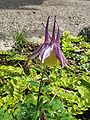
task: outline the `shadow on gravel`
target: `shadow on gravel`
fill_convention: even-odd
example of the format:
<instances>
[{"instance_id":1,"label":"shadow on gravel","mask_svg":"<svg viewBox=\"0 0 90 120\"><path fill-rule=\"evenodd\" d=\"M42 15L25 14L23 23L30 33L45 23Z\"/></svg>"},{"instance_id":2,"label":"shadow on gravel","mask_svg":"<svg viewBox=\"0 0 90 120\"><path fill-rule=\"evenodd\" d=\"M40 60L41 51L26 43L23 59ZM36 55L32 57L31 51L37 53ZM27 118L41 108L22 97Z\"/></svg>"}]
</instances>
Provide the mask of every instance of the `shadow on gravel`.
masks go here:
<instances>
[{"instance_id":1,"label":"shadow on gravel","mask_svg":"<svg viewBox=\"0 0 90 120\"><path fill-rule=\"evenodd\" d=\"M90 42L90 26L83 28L78 34L79 37L80 35L84 37L85 37L87 42Z\"/></svg>"},{"instance_id":2,"label":"shadow on gravel","mask_svg":"<svg viewBox=\"0 0 90 120\"><path fill-rule=\"evenodd\" d=\"M0 9L25 9L25 8L22 8L23 6L28 6L28 5L41 5L43 3L43 1L45 1L45 0L0 0ZM26 8L27 9L27 8Z\"/></svg>"}]
</instances>

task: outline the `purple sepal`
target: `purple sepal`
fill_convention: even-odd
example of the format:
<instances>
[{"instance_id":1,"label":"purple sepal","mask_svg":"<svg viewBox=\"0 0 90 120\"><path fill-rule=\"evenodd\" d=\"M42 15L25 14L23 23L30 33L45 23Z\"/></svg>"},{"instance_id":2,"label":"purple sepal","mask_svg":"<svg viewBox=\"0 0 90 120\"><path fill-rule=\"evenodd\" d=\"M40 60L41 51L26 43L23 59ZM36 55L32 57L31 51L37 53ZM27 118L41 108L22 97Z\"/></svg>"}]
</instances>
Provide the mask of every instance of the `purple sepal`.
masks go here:
<instances>
[{"instance_id":1,"label":"purple sepal","mask_svg":"<svg viewBox=\"0 0 90 120\"><path fill-rule=\"evenodd\" d=\"M62 66L63 67L64 67L64 63L61 50L59 45L55 45L54 48L54 52L56 57L60 62Z\"/></svg>"},{"instance_id":2,"label":"purple sepal","mask_svg":"<svg viewBox=\"0 0 90 120\"><path fill-rule=\"evenodd\" d=\"M45 39L44 43L49 43L49 36L48 31L49 19L51 17L48 17L46 27L45 35Z\"/></svg>"},{"instance_id":3,"label":"purple sepal","mask_svg":"<svg viewBox=\"0 0 90 120\"><path fill-rule=\"evenodd\" d=\"M56 21L56 17L55 15L54 19L53 32L52 33L51 44L55 43L55 25Z\"/></svg>"},{"instance_id":4,"label":"purple sepal","mask_svg":"<svg viewBox=\"0 0 90 120\"><path fill-rule=\"evenodd\" d=\"M51 47L53 46L48 45L46 46L42 49L40 56L39 55L39 59L43 62L41 63L44 63L44 60L48 57L49 57L51 53L53 48Z\"/></svg>"}]
</instances>

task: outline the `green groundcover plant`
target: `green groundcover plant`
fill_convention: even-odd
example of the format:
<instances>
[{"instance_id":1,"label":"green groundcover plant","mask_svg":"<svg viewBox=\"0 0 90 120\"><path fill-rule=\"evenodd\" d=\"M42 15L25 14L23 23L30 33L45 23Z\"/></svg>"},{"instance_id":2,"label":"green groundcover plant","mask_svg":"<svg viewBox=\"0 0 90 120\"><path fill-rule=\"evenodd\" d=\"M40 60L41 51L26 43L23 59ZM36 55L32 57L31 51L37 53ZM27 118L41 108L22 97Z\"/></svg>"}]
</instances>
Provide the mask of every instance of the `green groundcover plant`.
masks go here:
<instances>
[{"instance_id":1,"label":"green groundcover plant","mask_svg":"<svg viewBox=\"0 0 90 120\"><path fill-rule=\"evenodd\" d=\"M68 61L69 65L68 67L61 68L61 66L50 67L43 65L43 67L38 59L38 58L29 61L29 66L30 70L26 73L23 68L24 68L24 64L27 58L27 55L21 53L22 49L21 44L17 44L22 40L19 34L19 32L16 37L17 41L16 40L18 50L13 49L9 51L0 51L0 120L75 120L79 119L80 120L85 120L90 119L88 115L84 116L85 111L89 112L90 108L90 70L90 43L85 40L82 36L78 37L73 36L68 32L66 32L61 36L60 41L61 49L65 56ZM23 44L23 50L28 48L24 48L24 44L25 46L26 44L24 40L24 37L22 37L24 42ZM20 35L23 36L23 34Z\"/></svg>"}]
</instances>

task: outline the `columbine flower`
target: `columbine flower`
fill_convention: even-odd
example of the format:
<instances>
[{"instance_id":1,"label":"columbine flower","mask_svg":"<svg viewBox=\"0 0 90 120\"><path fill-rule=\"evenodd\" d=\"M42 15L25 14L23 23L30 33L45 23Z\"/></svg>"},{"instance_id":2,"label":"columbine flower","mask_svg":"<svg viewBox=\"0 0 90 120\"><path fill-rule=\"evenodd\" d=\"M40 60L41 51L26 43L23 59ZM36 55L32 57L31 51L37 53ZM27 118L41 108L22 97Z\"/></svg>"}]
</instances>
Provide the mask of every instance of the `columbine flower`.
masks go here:
<instances>
[{"instance_id":1,"label":"columbine flower","mask_svg":"<svg viewBox=\"0 0 90 120\"><path fill-rule=\"evenodd\" d=\"M26 69L28 67L28 63L30 59L33 59L39 55L40 62L41 60L43 64L44 63L49 66L54 66L60 63L61 63L61 66L64 67L66 63L67 65L68 63L66 59L61 50L59 43L60 33L59 29L59 25L57 21L56 22L56 17L54 17L54 23L53 27L52 38L48 30L49 22L49 18L51 17L48 17L46 27L44 25L45 29L45 40L43 44L39 46L39 48L35 50L32 54L29 55L27 60L26 61L25 65ZM55 40L55 24L57 24L58 30L57 35Z\"/></svg>"}]
</instances>

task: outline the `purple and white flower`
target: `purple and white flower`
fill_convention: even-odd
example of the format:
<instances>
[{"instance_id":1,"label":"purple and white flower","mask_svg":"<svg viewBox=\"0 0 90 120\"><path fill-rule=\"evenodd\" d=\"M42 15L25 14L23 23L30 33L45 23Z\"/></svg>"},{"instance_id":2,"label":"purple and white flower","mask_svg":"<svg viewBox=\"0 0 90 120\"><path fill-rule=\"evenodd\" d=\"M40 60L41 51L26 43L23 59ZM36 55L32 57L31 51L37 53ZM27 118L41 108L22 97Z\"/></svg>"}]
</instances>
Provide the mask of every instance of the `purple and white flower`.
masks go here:
<instances>
[{"instance_id":1,"label":"purple and white flower","mask_svg":"<svg viewBox=\"0 0 90 120\"><path fill-rule=\"evenodd\" d=\"M33 53L29 55L27 61L26 59L25 67L29 66L28 65L29 60L33 59L39 55L39 58L41 62L46 64L47 65L51 66L51 65L55 66L53 65L57 65L57 63L61 63L62 68L63 67L68 64L68 63L64 55L61 50L59 42L60 36L59 24L58 23L56 20L56 15L54 18L54 22L52 36L50 34L48 30L49 22L49 18L51 17L48 17L46 27L44 25L45 29L45 40L43 44L38 47L38 49L36 49ZM58 30L56 38L55 37L55 24L57 24Z\"/></svg>"}]
</instances>

